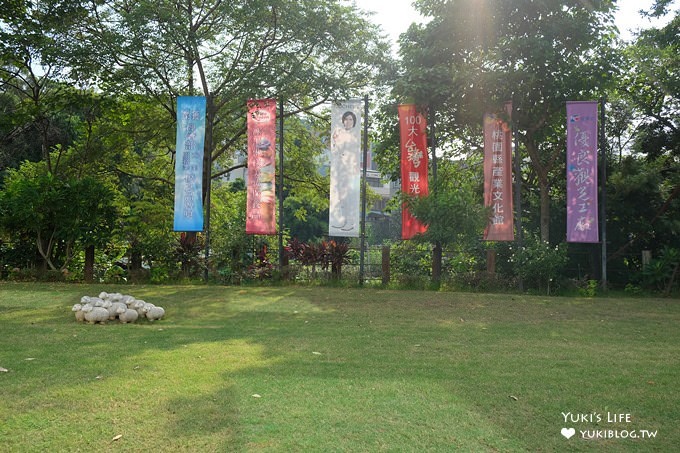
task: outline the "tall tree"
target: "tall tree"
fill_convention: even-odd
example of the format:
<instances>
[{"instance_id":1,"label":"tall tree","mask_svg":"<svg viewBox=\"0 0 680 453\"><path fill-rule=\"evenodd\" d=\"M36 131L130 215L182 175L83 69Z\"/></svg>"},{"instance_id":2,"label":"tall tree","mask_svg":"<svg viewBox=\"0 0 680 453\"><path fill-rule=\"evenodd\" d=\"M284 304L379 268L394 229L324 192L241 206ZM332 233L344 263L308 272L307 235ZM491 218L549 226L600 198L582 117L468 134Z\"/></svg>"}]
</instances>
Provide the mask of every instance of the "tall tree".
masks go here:
<instances>
[{"instance_id":1,"label":"tall tree","mask_svg":"<svg viewBox=\"0 0 680 453\"><path fill-rule=\"evenodd\" d=\"M633 44L627 48L625 53L630 70L624 74L619 85L619 92L629 100L636 111L639 123L634 145L634 150L652 159L665 155L680 156L680 74L678 70L680 66L680 9L665 27L659 28L652 28L642 31Z\"/></svg>"},{"instance_id":2,"label":"tall tree","mask_svg":"<svg viewBox=\"0 0 680 453\"><path fill-rule=\"evenodd\" d=\"M416 236L416 240L435 244L433 251L432 272L433 282L438 285L441 279L442 258L441 254L442 246L451 246L461 250L473 248L489 216L488 210L483 207L479 200L480 179L475 173L472 162L460 162L444 161L439 164L436 183L432 186L428 195L423 197L407 197L406 201L410 212L428 227L426 233Z\"/></svg>"},{"instance_id":3,"label":"tall tree","mask_svg":"<svg viewBox=\"0 0 680 453\"><path fill-rule=\"evenodd\" d=\"M286 101L286 115L308 110L326 101L360 94L387 59L389 46L380 38L377 28L369 23L354 6L331 0L265 0L243 1L211 0L149 1L106 0L89 3L90 15L75 32L78 38L68 50L69 63L82 79L95 79L100 86L123 92L140 92L151 96L164 106L170 121L175 119L175 98L180 95L202 94L208 97L204 174L204 183L213 162L231 158L234 150L244 150L245 104L248 98L275 97Z\"/></svg>"},{"instance_id":4,"label":"tall tree","mask_svg":"<svg viewBox=\"0 0 680 453\"><path fill-rule=\"evenodd\" d=\"M626 137L628 146L621 150L620 164L611 175L610 193L611 205L615 213L611 218L613 252L610 258L619 264L622 256L638 256L642 248L658 252L665 246L678 247L677 239L680 229L680 76L678 69L680 65L680 10L669 12L670 1L658 0L647 15L655 17L671 15L667 24L658 28L650 28L642 31L624 53L628 70L622 76L617 88L619 102L629 121Z\"/></svg>"},{"instance_id":5,"label":"tall tree","mask_svg":"<svg viewBox=\"0 0 680 453\"><path fill-rule=\"evenodd\" d=\"M47 163L48 171L53 171L52 153L53 147L71 139L65 120L64 110L68 109L70 86L64 82L69 72L60 61L66 32L80 18L83 11L77 3L61 0L49 0L38 2L22 0L11 0L0 8L0 93L2 99L2 110L0 114L0 167L16 168L22 159L36 160L41 159Z\"/></svg>"},{"instance_id":6,"label":"tall tree","mask_svg":"<svg viewBox=\"0 0 680 453\"><path fill-rule=\"evenodd\" d=\"M90 177L78 178L59 178L45 171L43 162L36 163L26 162L17 170L10 171L3 190L0 194L0 211L2 215L0 227L7 230L10 236L18 237L25 234L31 237L46 266L52 270L65 270L69 263L78 250L77 246L96 246L105 244L110 238L116 214L113 204L113 190Z\"/></svg>"}]
</instances>

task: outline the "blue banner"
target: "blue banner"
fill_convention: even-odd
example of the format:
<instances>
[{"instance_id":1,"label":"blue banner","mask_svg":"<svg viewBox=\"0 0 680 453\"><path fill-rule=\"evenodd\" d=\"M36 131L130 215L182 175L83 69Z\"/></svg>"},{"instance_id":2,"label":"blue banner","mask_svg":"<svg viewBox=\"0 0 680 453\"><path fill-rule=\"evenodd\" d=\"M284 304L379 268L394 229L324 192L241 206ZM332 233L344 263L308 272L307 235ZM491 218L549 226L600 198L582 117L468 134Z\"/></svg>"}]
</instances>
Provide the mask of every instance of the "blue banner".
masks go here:
<instances>
[{"instance_id":1,"label":"blue banner","mask_svg":"<svg viewBox=\"0 0 680 453\"><path fill-rule=\"evenodd\" d=\"M177 123L176 146L175 181L174 231L203 231L202 184L205 128L206 106L206 97L177 97Z\"/></svg>"}]
</instances>

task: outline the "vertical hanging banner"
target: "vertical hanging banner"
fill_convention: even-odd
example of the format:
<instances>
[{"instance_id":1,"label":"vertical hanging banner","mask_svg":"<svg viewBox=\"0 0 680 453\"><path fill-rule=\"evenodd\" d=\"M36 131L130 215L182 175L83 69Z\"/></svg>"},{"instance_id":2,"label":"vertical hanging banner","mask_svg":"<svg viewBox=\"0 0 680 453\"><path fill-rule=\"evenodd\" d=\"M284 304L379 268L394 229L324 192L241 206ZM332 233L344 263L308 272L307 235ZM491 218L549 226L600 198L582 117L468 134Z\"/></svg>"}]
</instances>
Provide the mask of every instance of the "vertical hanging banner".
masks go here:
<instances>
[{"instance_id":1,"label":"vertical hanging banner","mask_svg":"<svg viewBox=\"0 0 680 453\"><path fill-rule=\"evenodd\" d=\"M175 180L174 220L174 231L203 231L203 225L202 186L205 131L206 97L194 97L180 96L177 100L177 122L176 145Z\"/></svg>"},{"instance_id":2,"label":"vertical hanging banner","mask_svg":"<svg viewBox=\"0 0 680 453\"><path fill-rule=\"evenodd\" d=\"M595 100L585 102L567 102L567 242L574 242L595 243L599 242L597 188L598 180L597 176L598 122L598 106Z\"/></svg>"},{"instance_id":3,"label":"vertical hanging banner","mask_svg":"<svg viewBox=\"0 0 680 453\"><path fill-rule=\"evenodd\" d=\"M362 100L351 100L332 106L331 112L330 181L329 224L329 236L354 237L359 237L360 227L360 183L361 177L360 170L361 154L361 120Z\"/></svg>"},{"instance_id":4,"label":"vertical hanging banner","mask_svg":"<svg viewBox=\"0 0 680 453\"><path fill-rule=\"evenodd\" d=\"M418 112L414 104L398 105L401 149L401 179L402 191L410 196L422 197L428 194L428 160L426 126L426 120L422 113ZM425 232L428 228L409 213L407 206L402 205L402 239L410 239L417 234Z\"/></svg>"},{"instance_id":5,"label":"vertical hanging banner","mask_svg":"<svg viewBox=\"0 0 680 453\"><path fill-rule=\"evenodd\" d=\"M247 127L248 155L246 227L246 234L276 235L275 208L275 153L276 131L276 100L272 99L248 100Z\"/></svg>"},{"instance_id":6,"label":"vertical hanging banner","mask_svg":"<svg viewBox=\"0 0 680 453\"><path fill-rule=\"evenodd\" d=\"M484 133L484 206L492 208L492 212L484 232L484 240L491 241L514 241L513 203L512 190L512 132L507 122L493 114L485 114L483 119ZM512 103L505 103L505 109L509 120L512 110Z\"/></svg>"}]
</instances>

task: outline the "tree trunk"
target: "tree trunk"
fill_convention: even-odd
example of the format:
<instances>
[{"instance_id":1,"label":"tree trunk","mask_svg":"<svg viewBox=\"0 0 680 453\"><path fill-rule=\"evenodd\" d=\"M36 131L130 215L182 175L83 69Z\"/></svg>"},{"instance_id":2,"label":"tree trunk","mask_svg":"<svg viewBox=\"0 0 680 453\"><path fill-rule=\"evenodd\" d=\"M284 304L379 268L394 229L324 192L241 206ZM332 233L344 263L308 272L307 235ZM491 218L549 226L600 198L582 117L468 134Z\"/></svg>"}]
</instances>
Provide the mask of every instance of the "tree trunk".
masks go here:
<instances>
[{"instance_id":1,"label":"tree trunk","mask_svg":"<svg viewBox=\"0 0 680 453\"><path fill-rule=\"evenodd\" d=\"M539 177L540 197L540 228L541 240L545 242L549 242L550 218L550 189L547 181L543 182Z\"/></svg>"},{"instance_id":2,"label":"tree trunk","mask_svg":"<svg viewBox=\"0 0 680 453\"><path fill-rule=\"evenodd\" d=\"M94 278L94 267L95 253L95 249L94 245L90 245L86 247L85 252L84 277L86 282L93 282Z\"/></svg>"},{"instance_id":3,"label":"tree trunk","mask_svg":"<svg viewBox=\"0 0 680 453\"><path fill-rule=\"evenodd\" d=\"M438 287L441 282L442 260L442 246L440 242L435 242L432 253L432 280L434 284Z\"/></svg>"},{"instance_id":4,"label":"tree trunk","mask_svg":"<svg viewBox=\"0 0 680 453\"><path fill-rule=\"evenodd\" d=\"M541 163L537 145L534 142L532 136L528 135L525 140L525 146L530 157L532 166L535 171L539 188L540 206L540 235L542 241L549 242L550 216L550 187L548 177L549 168Z\"/></svg>"},{"instance_id":5,"label":"tree trunk","mask_svg":"<svg viewBox=\"0 0 680 453\"><path fill-rule=\"evenodd\" d=\"M132 249L131 256L129 266L129 270L136 271L140 270L142 267L142 257L141 252L140 252L134 248Z\"/></svg>"}]
</instances>

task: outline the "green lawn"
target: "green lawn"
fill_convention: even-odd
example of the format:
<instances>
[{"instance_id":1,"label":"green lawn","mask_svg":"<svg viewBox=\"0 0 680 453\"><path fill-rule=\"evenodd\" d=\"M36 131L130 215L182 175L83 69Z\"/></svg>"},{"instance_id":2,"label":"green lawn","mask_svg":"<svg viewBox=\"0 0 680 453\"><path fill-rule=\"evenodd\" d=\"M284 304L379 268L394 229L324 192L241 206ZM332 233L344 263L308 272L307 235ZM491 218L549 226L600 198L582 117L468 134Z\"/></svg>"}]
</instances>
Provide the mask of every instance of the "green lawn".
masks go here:
<instances>
[{"instance_id":1,"label":"green lawn","mask_svg":"<svg viewBox=\"0 0 680 453\"><path fill-rule=\"evenodd\" d=\"M4 283L0 285L0 366L9 371L0 373L0 450L12 452L61 451L360 451L676 451L680 442L680 306L678 299L553 298L512 295L285 287L129 286L22 284ZM70 308L83 295L95 295L103 290L124 292L166 308L166 319L152 323L92 325L76 323ZM560 433L563 428L575 428L575 435L568 440ZM627 414L622 420L610 421L614 414ZM654 439L640 438L648 432L657 433ZM596 438L584 440L583 430Z\"/></svg>"}]
</instances>

